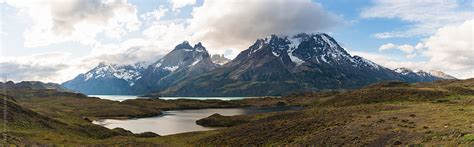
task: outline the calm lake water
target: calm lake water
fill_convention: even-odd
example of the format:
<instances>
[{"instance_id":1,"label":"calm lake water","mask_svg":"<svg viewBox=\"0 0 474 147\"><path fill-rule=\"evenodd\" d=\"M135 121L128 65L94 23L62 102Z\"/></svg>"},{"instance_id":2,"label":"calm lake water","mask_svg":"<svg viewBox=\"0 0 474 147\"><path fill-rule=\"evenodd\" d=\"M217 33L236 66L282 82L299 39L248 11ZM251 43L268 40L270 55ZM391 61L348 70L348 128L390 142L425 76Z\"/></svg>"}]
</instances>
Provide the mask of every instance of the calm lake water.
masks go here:
<instances>
[{"instance_id":1,"label":"calm lake water","mask_svg":"<svg viewBox=\"0 0 474 147\"><path fill-rule=\"evenodd\" d=\"M211 99L230 100L236 100L250 98L254 98L252 97L160 97L160 99L170 100L175 99L195 99L200 100ZM123 101L129 99L145 98L147 97L141 97L134 95L87 95L90 97L97 97L102 99L106 99L116 101Z\"/></svg>"},{"instance_id":2,"label":"calm lake water","mask_svg":"<svg viewBox=\"0 0 474 147\"><path fill-rule=\"evenodd\" d=\"M187 132L213 130L217 128L212 128L204 127L200 126L195 123L196 120L207 117L215 113L227 116L247 114L253 114L260 113L281 111L290 110L294 110L301 109L298 107L269 107L265 108L236 108L214 109L204 109L186 110L164 111L164 114L159 116L153 117L134 119L116 120L118 119L105 119L93 122L94 124L98 124L106 127L111 129L119 127L132 131L133 133L152 132L156 133L160 135L167 135Z\"/></svg>"}]
</instances>

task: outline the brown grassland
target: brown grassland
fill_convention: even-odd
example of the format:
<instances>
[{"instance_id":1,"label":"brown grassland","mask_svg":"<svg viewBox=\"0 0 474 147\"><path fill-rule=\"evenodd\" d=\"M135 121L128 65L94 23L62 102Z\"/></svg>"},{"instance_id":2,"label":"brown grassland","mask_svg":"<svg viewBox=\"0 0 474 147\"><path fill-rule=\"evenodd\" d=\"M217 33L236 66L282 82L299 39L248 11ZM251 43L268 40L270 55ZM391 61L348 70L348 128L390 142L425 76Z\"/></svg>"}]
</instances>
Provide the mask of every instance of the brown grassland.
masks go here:
<instances>
[{"instance_id":1,"label":"brown grassland","mask_svg":"<svg viewBox=\"0 0 474 147\"><path fill-rule=\"evenodd\" d=\"M7 98L7 120L1 119L0 128L6 123L7 133L7 139L0 142L4 144L23 144L42 145L46 144L75 145L115 145L119 144L138 145L271 145L291 144L300 145L306 144L329 146L359 145L368 146L395 145L474 145L474 79L466 80L449 80L430 83L415 83L389 82L379 83L355 90L292 94L278 98L262 98L230 101L212 100L171 100L149 99L129 100L120 102L91 98L84 95L50 90L13 90L0 95ZM201 125L227 127L211 131L183 133L174 135L162 136L152 133L135 134L123 129L108 129L91 123L90 121L99 118L123 118L155 116L166 110L212 108L257 107L273 106L288 105L303 106L302 110L235 116L222 116L217 114L201 120ZM3 99L0 105L2 116L4 107Z\"/></svg>"}]
</instances>

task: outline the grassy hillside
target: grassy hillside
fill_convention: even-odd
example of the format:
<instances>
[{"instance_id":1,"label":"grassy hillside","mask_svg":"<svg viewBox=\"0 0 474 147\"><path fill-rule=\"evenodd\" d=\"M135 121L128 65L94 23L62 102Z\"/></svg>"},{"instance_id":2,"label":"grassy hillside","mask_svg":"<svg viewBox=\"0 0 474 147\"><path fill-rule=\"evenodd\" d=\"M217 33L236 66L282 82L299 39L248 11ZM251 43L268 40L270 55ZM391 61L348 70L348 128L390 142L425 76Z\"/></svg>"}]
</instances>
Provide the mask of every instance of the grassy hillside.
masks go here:
<instances>
[{"instance_id":1,"label":"grassy hillside","mask_svg":"<svg viewBox=\"0 0 474 147\"><path fill-rule=\"evenodd\" d=\"M459 145L457 144L474 145L474 79L468 80L455 80L430 83L416 83L412 84L396 82L374 84L358 90L292 94L281 98L254 99L235 101L226 101L210 100L206 101L192 100L176 100L172 101L158 100L132 100L121 102L117 102L49 91L19 91L9 94L9 116L16 119L8 120L8 143L69 144L127 144L131 145L160 144L177 145L200 144L204 145L219 144L239 145L248 144L310 144L326 146L341 145L362 145L366 146L428 144ZM296 105L305 106L302 110L229 117L216 115L209 118L207 124L213 125L232 126L227 128L202 132L194 132L158 137L148 134L137 135L121 129L110 130L90 123L85 117L89 118L102 117L134 117L145 116L165 110L190 108L268 106L276 105Z\"/></svg>"},{"instance_id":2,"label":"grassy hillside","mask_svg":"<svg viewBox=\"0 0 474 147\"><path fill-rule=\"evenodd\" d=\"M294 144L337 145L397 145L402 144L406 145L413 144L473 144L472 136L474 132L474 79L462 81L446 81L434 83L420 83L416 84L396 83L385 83L373 85L357 90L318 97L305 109L301 111L279 113L269 116L241 125L222 130L218 133L199 140L198 143L225 144ZM313 97L309 93L299 97Z\"/></svg>"},{"instance_id":3,"label":"grassy hillside","mask_svg":"<svg viewBox=\"0 0 474 147\"><path fill-rule=\"evenodd\" d=\"M86 116L98 116L102 115L119 116L128 116L151 115L151 114L158 115L162 111L154 110L142 109L138 107L119 104L115 102L71 94L65 95L53 90L19 90L15 91L9 90L7 94L0 94L0 97L7 97L6 107L7 111L7 119L0 119L0 129L6 124L7 133L7 140L0 140L0 143L19 144L35 144L39 145L44 144L101 144L106 143L109 138L124 136L128 138L140 138L152 136L156 136L156 134L145 133L141 134L134 134L129 131L121 129L115 129L111 130L91 123ZM1 116L3 116L4 105L4 101L0 99ZM115 138L109 143L116 143ZM29 97L24 96L29 95Z\"/></svg>"},{"instance_id":4,"label":"grassy hillside","mask_svg":"<svg viewBox=\"0 0 474 147\"><path fill-rule=\"evenodd\" d=\"M122 102L113 101L90 97L81 94L65 92L61 92L50 89L9 89L6 94L1 94L0 96L8 98L7 107L7 132L9 139L0 143L25 144L127 144L135 145L146 144L155 144L154 142L142 141L141 139L155 136L157 135L152 133L134 134L129 131L121 129L115 129L111 130L98 125L92 124L91 121L98 118L126 118L155 116L160 115L162 110L183 109L210 108L228 108L258 106L268 106L282 104L282 100L273 98L253 99L234 101L210 100L171 100L145 99L129 100ZM3 99L0 108L3 117ZM0 126L2 129L4 120L2 118Z\"/></svg>"}]
</instances>

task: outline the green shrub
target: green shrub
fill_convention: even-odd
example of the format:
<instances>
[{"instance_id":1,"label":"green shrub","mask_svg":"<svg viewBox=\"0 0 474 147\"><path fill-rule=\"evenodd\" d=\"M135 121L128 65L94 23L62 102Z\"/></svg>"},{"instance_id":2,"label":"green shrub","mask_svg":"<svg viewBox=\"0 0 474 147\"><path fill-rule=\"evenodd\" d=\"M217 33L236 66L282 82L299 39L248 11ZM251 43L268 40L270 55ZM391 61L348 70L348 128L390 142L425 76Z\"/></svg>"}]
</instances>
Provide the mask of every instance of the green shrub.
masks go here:
<instances>
[{"instance_id":1,"label":"green shrub","mask_svg":"<svg viewBox=\"0 0 474 147\"><path fill-rule=\"evenodd\" d=\"M468 141L474 141L474 134L466 134L466 136L465 134L463 138Z\"/></svg>"}]
</instances>

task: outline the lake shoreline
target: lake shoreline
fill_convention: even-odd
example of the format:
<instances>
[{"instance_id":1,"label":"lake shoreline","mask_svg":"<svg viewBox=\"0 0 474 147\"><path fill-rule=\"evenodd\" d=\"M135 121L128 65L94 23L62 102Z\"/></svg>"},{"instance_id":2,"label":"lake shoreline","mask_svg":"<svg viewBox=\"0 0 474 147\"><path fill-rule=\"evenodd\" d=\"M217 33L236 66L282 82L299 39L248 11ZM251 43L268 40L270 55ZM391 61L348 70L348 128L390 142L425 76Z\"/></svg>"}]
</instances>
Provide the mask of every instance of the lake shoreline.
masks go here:
<instances>
[{"instance_id":1,"label":"lake shoreline","mask_svg":"<svg viewBox=\"0 0 474 147\"><path fill-rule=\"evenodd\" d=\"M197 121L210 116L217 113L222 114L229 117L236 118L233 116L245 116L246 118L250 118L255 115L275 112L290 111L297 111L302 109L304 107L294 106L271 106L267 107L252 107L230 108L212 108L190 109L185 109L164 111L161 115L154 116L141 118L129 118L123 117L103 118L99 118L91 122L93 124L102 126L111 129L118 128L122 128L130 131L136 134L146 132L144 131L140 131L140 128L147 128L142 130L151 130L150 132L156 133L162 136L173 135L198 131L206 131L218 129L223 127L204 126L197 123ZM160 126L158 127L149 127L151 126ZM174 129L174 131L170 131L169 129Z\"/></svg>"},{"instance_id":2,"label":"lake shoreline","mask_svg":"<svg viewBox=\"0 0 474 147\"><path fill-rule=\"evenodd\" d=\"M210 99L206 100L192 99L171 99L167 100L159 99L133 99L125 100L118 103L131 105L136 106L138 105L144 107L153 107L162 104L151 103L158 101L179 105L178 107L154 107L160 110L160 113L140 114L136 115L120 116L104 116L84 117L92 121L102 119L134 119L152 117L163 115L162 111L185 110L192 110L209 109L242 108L274 107L287 106L299 106L295 105L288 104L281 101L285 100L280 97L277 98L273 97L256 97L254 98L243 99L233 100L228 100ZM180 105L186 103L195 103L198 102L204 102L212 105L198 105L192 106ZM259 103L264 102L268 102L277 101L272 103L268 105L258 105ZM151 102L146 104L132 104L138 101ZM252 102L245 102L250 101Z\"/></svg>"},{"instance_id":3,"label":"lake shoreline","mask_svg":"<svg viewBox=\"0 0 474 147\"><path fill-rule=\"evenodd\" d=\"M255 98L270 97L279 98L282 96L169 96L157 97L142 95L108 95L106 94L102 95L98 95L94 94L92 95L86 95L89 97L96 97L102 99L115 101L119 101L119 102L127 100L142 99L152 99L171 100L187 99L190 100L238 100Z\"/></svg>"},{"instance_id":4,"label":"lake shoreline","mask_svg":"<svg viewBox=\"0 0 474 147\"><path fill-rule=\"evenodd\" d=\"M156 109L160 111L160 113L150 114L144 114L124 116L102 116L88 117L87 119L93 124L104 126L96 122L107 120L123 121L132 120L147 119L154 118L165 117L166 113L172 111L204 111L210 109L272 109L296 107L303 108L301 105L292 103L291 99L280 97L251 97L253 98L237 99L233 100L211 99L160 99L154 98L148 99L144 98L136 99L128 99L117 103L127 105L148 109ZM200 117L193 121L191 125L197 125L195 121L208 117L213 114ZM213 127L209 127L201 126L207 128L215 128ZM247 114L237 114L240 115L249 115ZM164 135L166 134L158 133L160 135ZM128 130L130 129L124 128Z\"/></svg>"}]
</instances>

